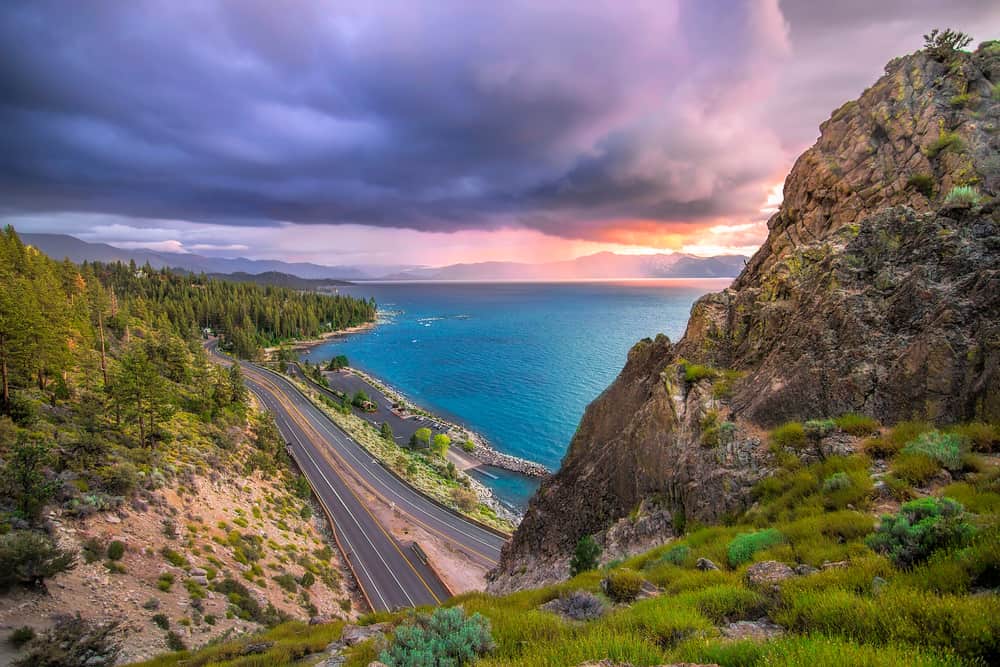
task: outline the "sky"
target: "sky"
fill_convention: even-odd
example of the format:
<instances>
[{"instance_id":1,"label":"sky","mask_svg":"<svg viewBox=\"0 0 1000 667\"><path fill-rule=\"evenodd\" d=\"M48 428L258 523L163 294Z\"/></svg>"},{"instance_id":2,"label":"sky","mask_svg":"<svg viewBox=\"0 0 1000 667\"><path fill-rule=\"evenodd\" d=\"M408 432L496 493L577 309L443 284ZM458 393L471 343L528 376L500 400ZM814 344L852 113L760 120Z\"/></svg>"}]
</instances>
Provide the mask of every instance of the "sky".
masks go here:
<instances>
[{"instance_id":1,"label":"sky","mask_svg":"<svg viewBox=\"0 0 1000 667\"><path fill-rule=\"evenodd\" d=\"M68 233L88 241L224 257L268 258L336 265L435 265L484 260L549 261L605 250L633 253L751 254L766 236L766 220L781 201L781 184L795 157L816 140L819 123L877 79L888 59L921 48L922 34L934 27L964 29L978 42L1000 37L1000 5L990 0L837 0L714 0L471 2L192 0L5 0L0 7L0 220L22 231Z\"/></svg>"}]
</instances>

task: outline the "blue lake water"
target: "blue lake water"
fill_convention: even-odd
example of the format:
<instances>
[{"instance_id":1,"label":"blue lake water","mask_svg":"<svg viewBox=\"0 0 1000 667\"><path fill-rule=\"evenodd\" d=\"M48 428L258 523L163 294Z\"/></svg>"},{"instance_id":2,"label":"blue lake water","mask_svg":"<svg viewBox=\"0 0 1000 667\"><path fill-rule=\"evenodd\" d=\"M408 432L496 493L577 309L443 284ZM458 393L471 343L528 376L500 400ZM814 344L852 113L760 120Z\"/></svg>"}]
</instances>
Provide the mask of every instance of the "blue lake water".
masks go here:
<instances>
[{"instance_id":1,"label":"blue lake water","mask_svg":"<svg viewBox=\"0 0 1000 667\"><path fill-rule=\"evenodd\" d=\"M340 288L341 293L377 299L380 324L373 330L339 338L312 349L304 358L316 361L345 353L351 364L378 376L423 407L484 435L495 448L557 468L587 404L604 390L623 367L628 349L639 339L663 332L676 342L683 333L692 303L701 295L727 287L729 279L676 279L666 280L566 283L419 283L363 284ZM481 478L503 499L522 508L537 484L518 475L502 474L499 479Z\"/></svg>"}]
</instances>

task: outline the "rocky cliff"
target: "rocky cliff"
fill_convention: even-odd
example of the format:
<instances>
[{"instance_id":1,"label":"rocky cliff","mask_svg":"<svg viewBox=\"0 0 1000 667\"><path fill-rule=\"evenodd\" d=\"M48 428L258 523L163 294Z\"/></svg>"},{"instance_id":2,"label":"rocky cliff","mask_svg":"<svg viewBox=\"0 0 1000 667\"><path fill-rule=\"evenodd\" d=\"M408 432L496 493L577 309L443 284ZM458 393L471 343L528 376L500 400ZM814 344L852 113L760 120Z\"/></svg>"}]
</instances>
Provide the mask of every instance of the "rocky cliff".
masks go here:
<instances>
[{"instance_id":1,"label":"rocky cliff","mask_svg":"<svg viewBox=\"0 0 1000 667\"><path fill-rule=\"evenodd\" d=\"M769 237L729 289L703 298L695 305L684 337L675 345L662 336L636 343L619 378L587 409L559 472L543 484L492 576L491 591L505 591L566 577L570 552L582 535L595 534L610 558L668 537L688 521L715 521L745 508L751 486L768 472L769 458L764 442L766 429L785 420L819 418L857 411L887 423L921 417L944 423L976 418L1000 420L1000 209L995 200L1000 188L1000 42L988 42L972 53L954 52L943 58L922 52L892 61L880 81L822 123L820 140L799 158L786 180L782 208L768 221Z\"/></svg>"}]
</instances>

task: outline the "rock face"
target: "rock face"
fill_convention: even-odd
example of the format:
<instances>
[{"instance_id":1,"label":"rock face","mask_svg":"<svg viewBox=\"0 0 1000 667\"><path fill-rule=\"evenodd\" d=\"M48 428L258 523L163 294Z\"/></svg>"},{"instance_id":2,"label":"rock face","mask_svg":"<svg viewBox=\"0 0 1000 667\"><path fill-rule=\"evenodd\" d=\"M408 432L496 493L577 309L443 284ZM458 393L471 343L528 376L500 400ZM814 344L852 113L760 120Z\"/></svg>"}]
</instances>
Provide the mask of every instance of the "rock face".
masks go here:
<instances>
[{"instance_id":1,"label":"rock face","mask_svg":"<svg viewBox=\"0 0 1000 667\"><path fill-rule=\"evenodd\" d=\"M782 208L768 221L769 237L730 288L697 301L683 339L675 346L664 335L636 343L619 378L587 409L559 472L543 483L493 575L489 590L502 592L564 578L572 549L582 536L589 534L623 552L621 523L643 503L658 502L677 528L690 518L709 523L744 508L751 485L769 472L767 453L761 442L764 430L785 420L819 418L857 411L887 423L920 417L939 422L1000 418L1000 210L991 198L1000 193L1000 100L992 93L1000 77L1000 43L993 42L941 62L922 52L890 62L885 75L856 101L843 105L821 127L820 140L800 157L786 180ZM972 185L982 197L977 204L947 196L958 185ZM707 372L684 372L693 363Z\"/></svg>"}]
</instances>

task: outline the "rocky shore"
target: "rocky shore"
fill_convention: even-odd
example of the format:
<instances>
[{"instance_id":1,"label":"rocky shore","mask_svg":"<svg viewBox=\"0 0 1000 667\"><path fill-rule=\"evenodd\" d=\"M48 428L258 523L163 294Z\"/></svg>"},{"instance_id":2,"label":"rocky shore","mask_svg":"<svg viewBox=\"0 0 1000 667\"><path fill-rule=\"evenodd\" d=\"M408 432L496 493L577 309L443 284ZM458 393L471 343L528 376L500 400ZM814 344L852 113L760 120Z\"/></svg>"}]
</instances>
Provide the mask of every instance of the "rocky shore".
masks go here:
<instances>
[{"instance_id":1,"label":"rocky shore","mask_svg":"<svg viewBox=\"0 0 1000 667\"><path fill-rule=\"evenodd\" d=\"M472 442L474 446L473 451L462 450L466 455L488 465L533 477L544 479L553 473L548 468L536 462L501 452L493 448L483 436L465 427L428 412L412 403L404 394L364 371L352 367L347 370L361 378L399 406L403 407L407 413L421 415L447 433L454 443Z\"/></svg>"}]
</instances>

